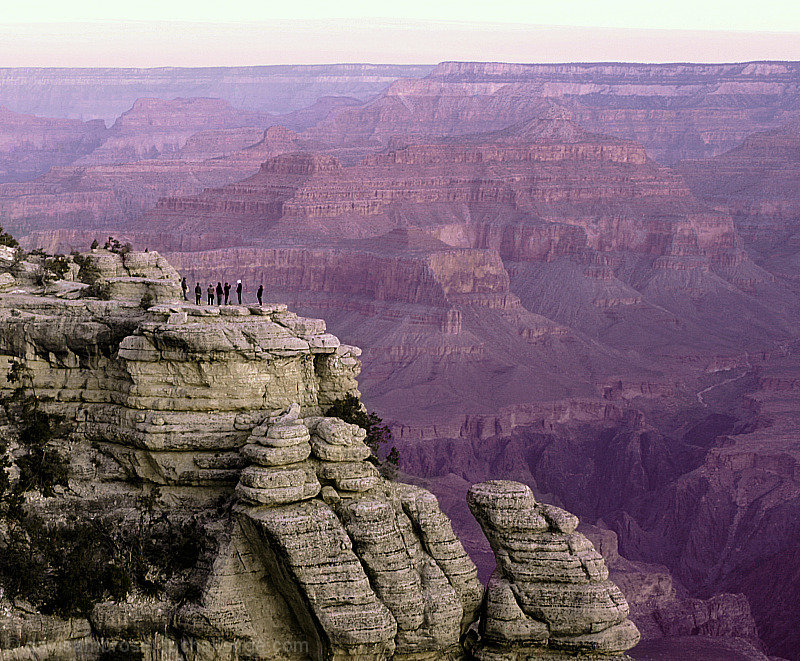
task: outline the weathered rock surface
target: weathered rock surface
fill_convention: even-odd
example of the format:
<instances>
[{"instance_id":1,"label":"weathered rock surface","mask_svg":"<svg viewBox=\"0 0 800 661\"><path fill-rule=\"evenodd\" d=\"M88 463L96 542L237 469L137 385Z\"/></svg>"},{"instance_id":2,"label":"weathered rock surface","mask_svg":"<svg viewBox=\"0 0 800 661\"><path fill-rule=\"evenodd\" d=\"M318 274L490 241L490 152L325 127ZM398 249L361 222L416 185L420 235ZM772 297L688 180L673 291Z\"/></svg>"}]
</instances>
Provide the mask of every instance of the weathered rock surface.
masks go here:
<instances>
[{"instance_id":1,"label":"weathered rock surface","mask_svg":"<svg viewBox=\"0 0 800 661\"><path fill-rule=\"evenodd\" d=\"M473 485L468 494L469 507L483 528L497 559L497 568L489 582L486 606L481 623L482 636L475 655L480 659L562 658L562 653L578 653L601 656L618 656L639 642L639 632L631 621L626 619L629 613L628 605L619 589L608 578L608 572L602 557L585 537L576 531L578 518L557 507L536 503L530 488L522 484L508 481L492 481Z\"/></svg>"},{"instance_id":2,"label":"weathered rock surface","mask_svg":"<svg viewBox=\"0 0 800 661\"><path fill-rule=\"evenodd\" d=\"M255 462L243 471L235 491L240 500L239 512L244 526L273 550L276 575L288 575L298 593L296 602L304 604L301 620L319 622L317 637L323 658L433 658L446 654L460 654L460 637L476 616L483 592L475 569L431 494L412 487L387 483L366 459L371 452L363 442L365 430L334 418L311 417L299 418L300 407L294 404L283 414L269 418L253 430L252 444L244 447L244 456ZM272 457L265 463L253 445L284 451L302 445L304 457L312 452L314 460L291 463L297 456L287 457L284 466Z\"/></svg>"},{"instance_id":3,"label":"weathered rock surface","mask_svg":"<svg viewBox=\"0 0 800 661\"><path fill-rule=\"evenodd\" d=\"M86 436L103 438L103 447L135 475L161 484L201 484L238 481L238 449L247 442L248 433L273 411L297 401L307 413L317 414L341 393L356 392L357 361L344 361L350 349L328 341L322 322L306 323L280 306L265 307L255 316L246 308L234 308L239 315L220 314L220 307L199 307L182 302L177 274L156 252L118 254L100 250L89 254L118 301L74 301L17 294L3 294L1 338L4 366L14 356L24 357L32 369L36 390L55 401ZM138 306L145 292L153 294L155 305L144 311ZM307 438L305 456L296 456L295 463L308 457L310 450Z\"/></svg>"},{"instance_id":4,"label":"weathered rock surface","mask_svg":"<svg viewBox=\"0 0 800 661\"><path fill-rule=\"evenodd\" d=\"M179 301L176 272L156 253L94 251L90 255L102 281L127 284L139 299L155 281L170 283L172 296L146 310L133 300L66 300L23 293L3 295L0 305L0 360L6 370L14 360L23 360L30 370L30 385L51 412L61 414L72 427L73 495L63 495L65 506L93 509L110 496L117 499L116 511L143 484L154 485L182 511L203 511L218 543L196 577L200 597L188 603L135 601L127 604L98 603L91 615L92 626L110 646L135 644L153 659L176 658L188 636L199 660L247 645L251 658L389 658L425 659L461 654L460 637L475 618L483 593L475 569L429 492L386 482L369 461L363 428L320 415L333 399L357 392L358 360L341 361L358 353L325 332L325 322L296 316L280 304L256 308L195 306ZM92 639L88 623L17 617L5 618L4 659L44 654L51 658L97 657L105 648ZM233 494L239 502L234 516L210 514L210 501ZM282 635L296 647L275 646Z\"/></svg>"}]
</instances>

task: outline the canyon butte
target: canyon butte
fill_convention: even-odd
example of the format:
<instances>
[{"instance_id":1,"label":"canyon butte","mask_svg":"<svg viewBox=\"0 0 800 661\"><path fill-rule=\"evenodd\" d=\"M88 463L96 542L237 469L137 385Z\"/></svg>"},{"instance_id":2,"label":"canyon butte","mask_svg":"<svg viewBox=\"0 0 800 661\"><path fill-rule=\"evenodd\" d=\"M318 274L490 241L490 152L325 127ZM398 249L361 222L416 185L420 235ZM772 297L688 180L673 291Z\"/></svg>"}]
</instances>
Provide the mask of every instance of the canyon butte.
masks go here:
<instances>
[{"instance_id":1,"label":"canyon butte","mask_svg":"<svg viewBox=\"0 0 800 661\"><path fill-rule=\"evenodd\" d=\"M400 454L400 483L388 484L355 449L326 455L327 445L362 446L318 419L336 398L355 392L356 352L335 347L318 322L292 322L283 308L263 314L185 305L156 286L146 315L138 306L145 291L123 278L147 277L110 264L114 302L127 297L128 307L90 300L12 299L21 314L45 315L43 344L9 312L9 356L29 358L64 403L82 389L105 391L106 409L86 408L75 443L105 447L118 477L96 477L81 469L83 487L99 494L111 483L128 494L119 512L133 512L144 485L156 484L190 519L223 495L236 503L214 543L254 557L252 575L281 576L281 599L304 612L297 624L321 654L396 654L471 654L480 658L618 652L635 639L621 611L595 612L589 630L565 629L534 605L546 600L535 539L561 540L592 586L616 603L605 573L624 594L643 641L629 653L635 658L800 658L800 585L794 561L800 554L797 332L800 300L796 270L800 63L758 62L722 65L444 63L415 69L352 67L336 76L311 68L295 68L305 93L290 98L254 77L246 88L213 84L214 72L181 71L174 83L129 71L74 72L44 108L34 107L35 76L21 69L1 78L0 219L27 249L84 254L93 240L112 236L164 256L191 285L244 280L247 304L262 283L268 300L326 322L339 339L363 349L360 388L365 404L389 423ZM341 540L350 550L333 560L370 616L370 639L338 639L336 626L362 627L314 586L313 543L283 538L289 528ZM269 369L273 383L213 363L228 353L287 359ZM193 606L164 607L159 622L200 641L217 639L188 624ZM76 345L98 322L109 327L109 339L83 340L108 363L87 362ZM216 576L218 595L253 584L230 569ZM588 595L566 568L553 595ZM278 349L285 335L261 335L275 323L310 348ZM115 106L91 103L105 75L112 86ZM471 600L481 591L460 548L467 552L488 592L479 610ZM267 624L257 618L248 631L216 637L254 641ZM402 570L381 563L399 548L414 561ZM128 615L108 614L121 631L137 620L138 602ZM154 425L147 412L175 405L176 416ZM118 640L92 614L87 621L94 636ZM234 613L193 618L245 622L249 606ZM183 366L154 378L162 353ZM56 369L83 369L82 386L69 385L68 372L46 377ZM619 648L591 648L595 629ZM282 352L298 350L308 364L295 368ZM137 378L165 379L151 395ZM81 319L71 337L57 318ZM452 557L429 546L439 535ZM203 95L186 92L194 75ZM172 319L175 330L147 330ZM382 529L392 511L397 529ZM272 454L293 460L264 464ZM213 397L193 389L220 388Z\"/></svg>"}]
</instances>

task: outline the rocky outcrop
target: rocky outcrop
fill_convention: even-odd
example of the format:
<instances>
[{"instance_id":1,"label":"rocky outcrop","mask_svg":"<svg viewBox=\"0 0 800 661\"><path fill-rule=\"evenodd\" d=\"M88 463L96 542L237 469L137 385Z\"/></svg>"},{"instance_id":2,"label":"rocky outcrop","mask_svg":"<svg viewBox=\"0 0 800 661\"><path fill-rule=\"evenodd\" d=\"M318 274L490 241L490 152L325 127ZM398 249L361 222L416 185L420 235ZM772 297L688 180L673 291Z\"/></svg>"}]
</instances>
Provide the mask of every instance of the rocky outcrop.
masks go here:
<instances>
[{"instance_id":1,"label":"rocky outcrop","mask_svg":"<svg viewBox=\"0 0 800 661\"><path fill-rule=\"evenodd\" d=\"M322 658L383 658L394 655L404 658L422 658L457 650L462 629L472 623L483 594L474 568L431 495L416 488L386 483L367 459L371 452L363 442L365 430L333 418L298 418L300 407L295 405L257 427L241 454L253 464L243 470L236 491L242 505L239 510L247 528L275 552L276 571L293 581L305 613L300 620L320 623L314 637L321 647L315 654Z\"/></svg>"},{"instance_id":2,"label":"rocky outcrop","mask_svg":"<svg viewBox=\"0 0 800 661\"><path fill-rule=\"evenodd\" d=\"M280 499L253 497L252 490L244 489L243 481L253 482L246 469L237 490L244 500L257 506L240 510L257 533L277 551L276 561L298 586L310 620L319 622L327 658L363 657L382 658L396 654L403 658L421 658L457 649L462 627L472 622L482 594L474 568L433 501L440 521L425 520L433 525L419 533L418 509L413 506L419 495L385 484L371 465L356 459L370 452L345 424L331 419L311 420L311 425L329 441L315 433L314 450L317 472L323 482L322 501L310 498L320 489L315 476L313 488L292 494L282 493ZM261 468L253 472L269 480L276 472ZM270 430L276 436L287 426L278 424ZM325 446L340 448L334 455ZM406 503L413 509L406 513Z\"/></svg>"},{"instance_id":3,"label":"rocky outcrop","mask_svg":"<svg viewBox=\"0 0 800 661\"><path fill-rule=\"evenodd\" d=\"M172 303L178 301L182 294L179 274L158 252L138 252L127 249L118 252L102 249L96 249L83 255L84 259L89 259L97 271L98 283L105 288L108 296L114 300L125 301L140 304L144 298L151 305L162 303Z\"/></svg>"},{"instance_id":4,"label":"rocky outcrop","mask_svg":"<svg viewBox=\"0 0 800 661\"><path fill-rule=\"evenodd\" d=\"M629 611L625 598L616 586L608 580L608 572L602 557L584 536L576 532L577 518L560 508L536 503L529 487L515 482L493 481L474 485L469 491L468 503L490 542L498 564L488 586L485 611L481 621L481 638L475 654L480 659L568 658L572 654L579 653L601 657L615 657L636 645L640 636L634 624L626 619Z\"/></svg>"},{"instance_id":5,"label":"rocky outcrop","mask_svg":"<svg viewBox=\"0 0 800 661\"><path fill-rule=\"evenodd\" d=\"M128 253L124 255L100 251L91 255L115 300L106 301L50 299L18 294L4 294L2 341L6 368L12 356L25 357L33 372L33 385L79 425L82 435L103 439L103 447L132 474L159 484L214 484L238 479L237 450L245 443L248 431L271 412L293 401L316 414L334 398L356 390L357 361L350 358L354 349L342 348L321 322L309 323L287 311L285 306L202 308L182 303L176 272L156 253ZM149 292L152 306L143 311L139 302Z\"/></svg>"}]
</instances>

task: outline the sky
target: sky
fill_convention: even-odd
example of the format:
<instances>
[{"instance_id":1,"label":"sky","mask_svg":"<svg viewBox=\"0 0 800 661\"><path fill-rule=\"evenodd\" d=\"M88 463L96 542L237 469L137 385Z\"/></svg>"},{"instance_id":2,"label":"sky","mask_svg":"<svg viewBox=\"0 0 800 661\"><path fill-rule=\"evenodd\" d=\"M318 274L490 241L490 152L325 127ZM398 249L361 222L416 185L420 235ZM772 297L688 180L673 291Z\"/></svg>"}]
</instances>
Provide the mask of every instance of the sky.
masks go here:
<instances>
[{"instance_id":1,"label":"sky","mask_svg":"<svg viewBox=\"0 0 800 661\"><path fill-rule=\"evenodd\" d=\"M275 3L270 0L143 0L101 3L96 0L30 0L3 5L0 26L0 66L206 66L343 62L434 63L446 60L479 60L533 62L596 61L689 61L800 60L800 1L764 0L757 2L702 0L641 0L453 1L407 0L392 3L358 0L315 0Z\"/></svg>"}]
</instances>

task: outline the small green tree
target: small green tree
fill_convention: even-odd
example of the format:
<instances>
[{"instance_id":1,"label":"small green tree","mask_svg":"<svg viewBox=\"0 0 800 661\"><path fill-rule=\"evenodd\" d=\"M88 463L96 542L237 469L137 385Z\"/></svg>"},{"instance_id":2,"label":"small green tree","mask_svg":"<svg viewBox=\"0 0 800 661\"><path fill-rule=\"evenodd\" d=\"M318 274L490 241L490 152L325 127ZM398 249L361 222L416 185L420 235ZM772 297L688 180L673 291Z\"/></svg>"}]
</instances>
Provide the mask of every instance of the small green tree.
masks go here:
<instances>
[{"instance_id":1,"label":"small green tree","mask_svg":"<svg viewBox=\"0 0 800 661\"><path fill-rule=\"evenodd\" d=\"M45 259L43 263L38 266L34 275L36 283L41 286L45 286L64 277L69 270L69 261L64 255L58 255L51 258Z\"/></svg>"},{"instance_id":2,"label":"small green tree","mask_svg":"<svg viewBox=\"0 0 800 661\"><path fill-rule=\"evenodd\" d=\"M399 472L399 450L394 446L392 446L380 468L382 475L386 478L393 481L396 480Z\"/></svg>"},{"instance_id":3,"label":"small green tree","mask_svg":"<svg viewBox=\"0 0 800 661\"><path fill-rule=\"evenodd\" d=\"M79 254L75 254L73 257L73 261L77 264L79 268L77 276L79 281L86 284L91 285L97 282L101 277L101 273L95 262L91 256L86 256Z\"/></svg>"},{"instance_id":4,"label":"small green tree","mask_svg":"<svg viewBox=\"0 0 800 661\"><path fill-rule=\"evenodd\" d=\"M104 245L104 249L119 254L124 255L132 251L132 245L129 243L123 243L111 236L110 235L108 239Z\"/></svg>"},{"instance_id":5,"label":"small green tree","mask_svg":"<svg viewBox=\"0 0 800 661\"><path fill-rule=\"evenodd\" d=\"M101 272L92 257L75 254L72 259L79 268L77 276L79 281L90 286L84 292L83 296L94 297L103 300L109 300L110 294L108 283L103 280Z\"/></svg>"},{"instance_id":6,"label":"small green tree","mask_svg":"<svg viewBox=\"0 0 800 661\"><path fill-rule=\"evenodd\" d=\"M14 276L18 276L22 274L24 270L23 265L26 255L25 251L21 248L17 247L14 252L11 264L9 265L9 269Z\"/></svg>"},{"instance_id":7,"label":"small green tree","mask_svg":"<svg viewBox=\"0 0 800 661\"><path fill-rule=\"evenodd\" d=\"M399 452L395 446L391 446L385 459L381 460L380 456L387 447L391 444L392 436L390 428L384 424L381 418L376 413L367 411L358 398L350 393L343 398L335 400L325 414L326 416L340 418L346 422L360 426L367 431L365 442L370 448L373 456L379 463L382 474L389 479L395 479L399 468Z\"/></svg>"},{"instance_id":8,"label":"small green tree","mask_svg":"<svg viewBox=\"0 0 800 661\"><path fill-rule=\"evenodd\" d=\"M70 266L70 261L65 255L55 255L55 256L46 260L44 266L48 271L54 275L56 280L63 279L65 275L69 272Z\"/></svg>"}]
</instances>

